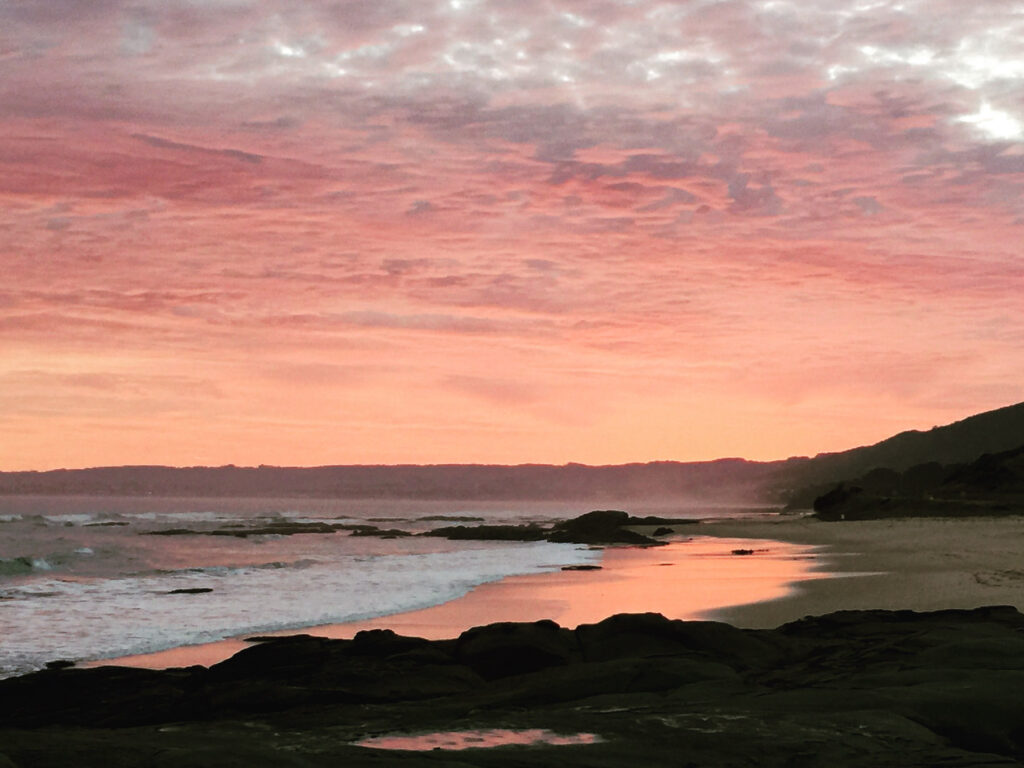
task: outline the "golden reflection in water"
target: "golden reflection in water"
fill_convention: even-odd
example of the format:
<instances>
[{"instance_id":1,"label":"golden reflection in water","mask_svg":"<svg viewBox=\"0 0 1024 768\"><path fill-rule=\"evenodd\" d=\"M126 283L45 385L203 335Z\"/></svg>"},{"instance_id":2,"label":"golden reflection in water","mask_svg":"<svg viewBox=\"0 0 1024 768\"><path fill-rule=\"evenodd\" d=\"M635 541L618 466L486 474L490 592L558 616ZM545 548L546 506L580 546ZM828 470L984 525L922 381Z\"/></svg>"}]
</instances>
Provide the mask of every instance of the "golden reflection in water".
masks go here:
<instances>
[{"instance_id":1,"label":"golden reflection in water","mask_svg":"<svg viewBox=\"0 0 1024 768\"><path fill-rule=\"evenodd\" d=\"M401 634L437 639L450 638L471 627L494 622L551 619L566 628L600 621L615 613L657 612L674 619L701 619L720 608L780 598L790 593L795 582L827 575L813 570L815 562L808 547L773 541L700 537L655 548L609 547L603 551L602 571L566 571L516 576L479 586L460 599L422 610L363 621L317 627L310 633L345 639L364 629L389 628ZM732 554L737 549L754 551L746 555Z\"/></svg>"}]
</instances>

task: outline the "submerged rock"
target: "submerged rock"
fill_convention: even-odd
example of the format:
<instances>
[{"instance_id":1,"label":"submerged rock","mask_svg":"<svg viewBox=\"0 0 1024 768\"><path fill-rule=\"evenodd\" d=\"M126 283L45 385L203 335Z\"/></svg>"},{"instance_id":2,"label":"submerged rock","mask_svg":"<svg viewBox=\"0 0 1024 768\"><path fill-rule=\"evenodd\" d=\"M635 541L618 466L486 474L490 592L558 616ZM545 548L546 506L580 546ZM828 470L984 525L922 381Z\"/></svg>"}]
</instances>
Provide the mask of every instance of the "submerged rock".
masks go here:
<instances>
[{"instance_id":1,"label":"submerged rock","mask_svg":"<svg viewBox=\"0 0 1024 768\"><path fill-rule=\"evenodd\" d=\"M366 526L351 531L350 536L361 537L398 538L412 536L411 532L401 529L382 529L371 526Z\"/></svg>"},{"instance_id":2,"label":"submerged rock","mask_svg":"<svg viewBox=\"0 0 1024 768\"><path fill-rule=\"evenodd\" d=\"M485 518L467 515L446 515L441 514L437 515L430 515L418 517L417 520L421 521L444 522L483 522Z\"/></svg>"},{"instance_id":3,"label":"submerged rock","mask_svg":"<svg viewBox=\"0 0 1024 768\"><path fill-rule=\"evenodd\" d=\"M691 518L671 518L659 516L649 516L639 517L629 516L628 521L628 525L641 526L668 526L691 525L696 525L700 524L700 520Z\"/></svg>"},{"instance_id":4,"label":"submerged rock","mask_svg":"<svg viewBox=\"0 0 1024 768\"><path fill-rule=\"evenodd\" d=\"M492 525L470 526L448 526L432 530L422 534L426 536L439 537L454 540L486 540L509 541L541 541L547 538L547 530L538 525L530 524L528 525Z\"/></svg>"},{"instance_id":5,"label":"submerged rock","mask_svg":"<svg viewBox=\"0 0 1024 768\"><path fill-rule=\"evenodd\" d=\"M345 529L344 525L319 522L303 522L282 521L254 527L234 526L207 530L178 528L145 531L144 534L166 536L192 535L229 536L241 538L260 535L276 535L285 536L299 534L333 534L340 530Z\"/></svg>"}]
</instances>

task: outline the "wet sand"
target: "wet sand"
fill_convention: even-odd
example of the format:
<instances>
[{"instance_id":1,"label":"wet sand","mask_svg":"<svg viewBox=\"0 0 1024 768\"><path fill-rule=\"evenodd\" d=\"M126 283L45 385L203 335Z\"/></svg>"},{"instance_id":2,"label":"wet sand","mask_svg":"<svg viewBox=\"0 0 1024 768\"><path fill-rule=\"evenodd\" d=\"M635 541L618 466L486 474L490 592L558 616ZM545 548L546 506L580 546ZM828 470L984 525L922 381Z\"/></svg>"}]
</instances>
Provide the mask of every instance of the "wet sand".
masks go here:
<instances>
[{"instance_id":1,"label":"wet sand","mask_svg":"<svg viewBox=\"0 0 1024 768\"><path fill-rule=\"evenodd\" d=\"M675 541L660 547L607 547L602 554L601 571L563 571L515 576L477 587L459 599L421 610L362 621L261 633L284 635L304 633L347 640L363 629L387 628L404 635L436 639L451 638L472 627L502 621L532 621L550 618L566 628L600 621L612 614L654 612L674 618L703 619L722 607L783 598L802 580L827 577L815 554L816 547L748 537L706 536L690 537L694 527L686 526ZM151 654L96 661L82 666L113 664L157 668L214 664L251 645L241 637L203 645L185 646ZM753 549L752 555L735 555L734 549Z\"/></svg>"},{"instance_id":2,"label":"wet sand","mask_svg":"<svg viewBox=\"0 0 1024 768\"><path fill-rule=\"evenodd\" d=\"M808 616L848 609L910 609L920 611L1008 604L1024 611L1024 517L972 518L915 518L827 523L808 518L782 518L770 521L731 521L703 523L700 532L704 535L731 537L747 535L818 547L823 566L838 578L797 582L788 594L775 600L725 608L711 613L713 618L747 628L770 628Z\"/></svg>"}]
</instances>

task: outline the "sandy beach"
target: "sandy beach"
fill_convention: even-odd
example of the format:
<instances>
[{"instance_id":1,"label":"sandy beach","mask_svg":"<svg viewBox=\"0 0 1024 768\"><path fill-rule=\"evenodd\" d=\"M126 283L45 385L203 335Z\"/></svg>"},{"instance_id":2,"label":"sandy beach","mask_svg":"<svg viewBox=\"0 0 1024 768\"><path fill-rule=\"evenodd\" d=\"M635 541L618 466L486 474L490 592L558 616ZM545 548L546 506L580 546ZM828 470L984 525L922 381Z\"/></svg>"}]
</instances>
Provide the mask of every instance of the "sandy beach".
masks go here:
<instances>
[{"instance_id":1,"label":"sandy beach","mask_svg":"<svg viewBox=\"0 0 1024 768\"><path fill-rule=\"evenodd\" d=\"M702 535L730 537L745 536L779 540L819 548L819 566L833 574L833 578L799 581L784 597L713 611L712 618L748 628L769 628L807 616L848 609L910 609L920 611L1008 604L1024 610L1024 566L1020 560L1024 542L1024 516L990 518L911 518L852 522L826 523L810 518L781 518L770 521L728 521L703 523Z\"/></svg>"}]
</instances>

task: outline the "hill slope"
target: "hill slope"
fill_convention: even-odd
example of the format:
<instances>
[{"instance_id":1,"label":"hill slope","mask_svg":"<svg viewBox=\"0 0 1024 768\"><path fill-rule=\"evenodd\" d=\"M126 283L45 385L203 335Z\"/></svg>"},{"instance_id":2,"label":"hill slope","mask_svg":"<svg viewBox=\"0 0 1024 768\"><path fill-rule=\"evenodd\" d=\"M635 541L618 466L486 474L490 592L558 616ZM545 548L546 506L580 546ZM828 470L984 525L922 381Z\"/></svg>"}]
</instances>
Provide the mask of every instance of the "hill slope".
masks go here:
<instances>
[{"instance_id":1,"label":"hill slope","mask_svg":"<svg viewBox=\"0 0 1024 768\"><path fill-rule=\"evenodd\" d=\"M975 415L953 423L926 431L905 431L878 443L837 453L820 454L811 459L791 459L780 471L780 480L794 488L803 485L832 483L857 477L877 468L886 468L901 472L913 466L933 462L946 465L968 463L987 453L998 453L1016 448L1024 443L1024 402Z\"/></svg>"}]
</instances>

